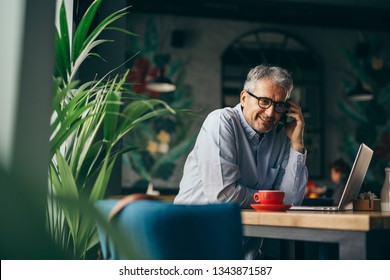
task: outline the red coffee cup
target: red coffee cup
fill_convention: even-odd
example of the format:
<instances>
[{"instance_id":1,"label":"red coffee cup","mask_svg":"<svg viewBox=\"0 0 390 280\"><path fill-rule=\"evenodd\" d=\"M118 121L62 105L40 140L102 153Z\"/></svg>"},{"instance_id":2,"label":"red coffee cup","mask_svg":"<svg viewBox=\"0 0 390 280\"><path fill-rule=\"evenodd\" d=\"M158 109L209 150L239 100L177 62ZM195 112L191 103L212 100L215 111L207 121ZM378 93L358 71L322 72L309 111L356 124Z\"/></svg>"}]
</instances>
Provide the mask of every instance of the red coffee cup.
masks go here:
<instances>
[{"instance_id":1,"label":"red coffee cup","mask_svg":"<svg viewBox=\"0 0 390 280\"><path fill-rule=\"evenodd\" d=\"M285 195L285 192L280 190L261 190L254 194L254 199L257 203L266 204L283 204L283 200Z\"/></svg>"}]
</instances>

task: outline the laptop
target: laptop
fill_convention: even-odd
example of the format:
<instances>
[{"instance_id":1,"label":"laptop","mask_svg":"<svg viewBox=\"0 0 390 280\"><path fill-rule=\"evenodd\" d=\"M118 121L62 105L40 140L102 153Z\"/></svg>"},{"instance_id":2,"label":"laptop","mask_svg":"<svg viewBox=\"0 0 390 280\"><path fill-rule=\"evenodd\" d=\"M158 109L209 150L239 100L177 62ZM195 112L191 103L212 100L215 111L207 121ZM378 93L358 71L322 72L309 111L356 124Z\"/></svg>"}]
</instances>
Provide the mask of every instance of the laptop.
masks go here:
<instances>
[{"instance_id":1,"label":"laptop","mask_svg":"<svg viewBox=\"0 0 390 280\"><path fill-rule=\"evenodd\" d=\"M297 210L320 211L340 211L351 210L353 209L352 200L357 198L365 176L367 171L373 154L373 150L363 143L360 146L346 184L343 193L339 202L337 206L293 206L288 210Z\"/></svg>"}]
</instances>

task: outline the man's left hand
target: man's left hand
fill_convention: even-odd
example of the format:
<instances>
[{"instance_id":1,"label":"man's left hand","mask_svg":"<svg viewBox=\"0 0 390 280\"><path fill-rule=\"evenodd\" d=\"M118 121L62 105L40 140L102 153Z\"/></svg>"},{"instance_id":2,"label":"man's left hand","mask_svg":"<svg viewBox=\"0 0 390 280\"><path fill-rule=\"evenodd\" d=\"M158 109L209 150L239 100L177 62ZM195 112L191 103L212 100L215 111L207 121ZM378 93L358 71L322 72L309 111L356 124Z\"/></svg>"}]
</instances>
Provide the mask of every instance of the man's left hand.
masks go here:
<instances>
[{"instance_id":1,"label":"man's left hand","mask_svg":"<svg viewBox=\"0 0 390 280\"><path fill-rule=\"evenodd\" d=\"M304 128L305 124L302 112L300 107L295 101L291 100L288 101L290 106L289 111L286 115L290 117L294 118L294 121L290 122L287 123L285 128L287 136L288 136L291 142L291 147L292 145L293 149L301 153L304 153Z\"/></svg>"}]
</instances>

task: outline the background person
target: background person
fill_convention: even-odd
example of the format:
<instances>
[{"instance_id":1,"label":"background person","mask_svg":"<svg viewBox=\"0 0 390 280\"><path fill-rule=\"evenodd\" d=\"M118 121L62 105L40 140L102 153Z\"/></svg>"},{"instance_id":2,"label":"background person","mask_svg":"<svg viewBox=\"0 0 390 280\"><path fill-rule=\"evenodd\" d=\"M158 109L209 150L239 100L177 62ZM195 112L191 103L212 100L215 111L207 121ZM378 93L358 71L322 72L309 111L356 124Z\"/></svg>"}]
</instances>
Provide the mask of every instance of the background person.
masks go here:
<instances>
[{"instance_id":1,"label":"background person","mask_svg":"<svg viewBox=\"0 0 390 280\"><path fill-rule=\"evenodd\" d=\"M305 197L312 198L322 198L320 197L332 198L335 203L337 204L341 198L344 188L351 170L349 164L341 158L337 158L329 167L329 177L326 181L317 183L313 180L309 179L308 180L305 192Z\"/></svg>"},{"instance_id":2,"label":"background person","mask_svg":"<svg viewBox=\"0 0 390 280\"><path fill-rule=\"evenodd\" d=\"M334 202L334 203L338 203L340 200L346 183L351 170L351 168L348 163L341 158L340 158L338 159L337 159L331 164L329 168L330 180L333 185L333 189L334 189L332 196L331 196Z\"/></svg>"}]
</instances>

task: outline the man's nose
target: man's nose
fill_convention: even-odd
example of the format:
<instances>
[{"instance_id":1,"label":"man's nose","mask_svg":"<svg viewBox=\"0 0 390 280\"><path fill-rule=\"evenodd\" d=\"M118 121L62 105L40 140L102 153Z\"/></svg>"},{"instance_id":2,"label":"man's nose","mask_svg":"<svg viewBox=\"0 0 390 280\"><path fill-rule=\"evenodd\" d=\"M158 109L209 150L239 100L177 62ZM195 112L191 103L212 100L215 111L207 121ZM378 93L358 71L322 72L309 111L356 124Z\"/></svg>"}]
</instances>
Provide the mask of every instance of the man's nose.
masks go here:
<instances>
[{"instance_id":1,"label":"man's nose","mask_svg":"<svg viewBox=\"0 0 390 280\"><path fill-rule=\"evenodd\" d=\"M266 115L269 116L273 116L275 112L274 108L274 104L273 103L270 107L265 110Z\"/></svg>"}]
</instances>

